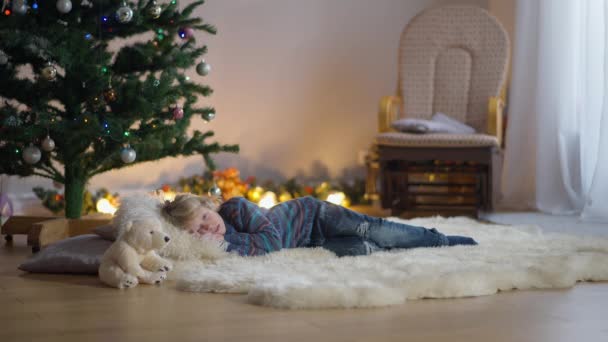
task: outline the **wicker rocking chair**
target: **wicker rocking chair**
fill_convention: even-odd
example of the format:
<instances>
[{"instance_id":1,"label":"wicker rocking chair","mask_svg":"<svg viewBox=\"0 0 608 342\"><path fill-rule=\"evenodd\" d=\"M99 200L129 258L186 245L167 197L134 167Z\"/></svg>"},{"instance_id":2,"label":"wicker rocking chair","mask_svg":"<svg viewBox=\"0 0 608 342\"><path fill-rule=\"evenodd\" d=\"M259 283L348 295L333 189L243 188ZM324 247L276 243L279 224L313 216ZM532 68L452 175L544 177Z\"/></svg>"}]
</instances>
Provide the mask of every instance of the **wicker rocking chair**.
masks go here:
<instances>
[{"instance_id":1,"label":"wicker rocking chair","mask_svg":"<svg viewBox=\"0 0 608 342\"><path fill-rule=\"evenodd\" d=\"M500 23L483 8L464 6L447 6L427 10L412 19L402 33L399 52L399 76L397 95L382 98L380 103L379 128L368 164L368 194L373 197L376 192L376 175L380 178L380 197L383 208L390 208L393 215L411 216L464 214L477 217L479 210L492 210L492 181L495 170L492 160L501 155L503 127L503 97L509 54L509 40L506 32ZM391 126L392 122L401 117L429 119L439 111L476 129L476 134L417 134L397 132Z\"/></svg>"}]
</instances>

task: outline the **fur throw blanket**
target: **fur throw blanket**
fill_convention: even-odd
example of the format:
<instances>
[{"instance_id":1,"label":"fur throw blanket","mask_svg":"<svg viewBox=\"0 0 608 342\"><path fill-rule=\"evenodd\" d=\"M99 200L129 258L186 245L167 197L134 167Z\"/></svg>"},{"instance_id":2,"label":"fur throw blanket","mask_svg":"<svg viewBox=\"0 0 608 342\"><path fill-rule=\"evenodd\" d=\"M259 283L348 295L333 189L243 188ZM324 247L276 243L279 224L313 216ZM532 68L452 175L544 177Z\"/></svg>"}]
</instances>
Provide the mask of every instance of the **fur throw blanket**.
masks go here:
<instances>
[{"instance_id":1,"label":"fur throw blanket","mask_svg":"<svg viewBox=\"0 0 608 342\"><path fill-rule=\"evenodd\" d=\"M479 242L479 246L461 246L387 251L365 256L339 258L329 251L319 248L288 249L258 257L243 257L225 252L227 245L214 241L197 239L174 226L161 215L162 195L141 195L124 198L114 220L114 225L119 227L132 218L153 217L159 219L172 240L160 253L175 261L175 268L168 277L176 281L178 290L197 292L236 293L246 294L249 303L284 308L340 308L373 307L401 304L408 300L427 298L450 298L489 295L502 291L524 289L567 288L580 281L608 281L608 239L543 233L537 226L509 226L482 223L468 218L425 218L410 220L390 219L414 225L436 228L444 234L471 236Z\"/></svg>"},{"instance_id":2,"label":"fur throw blanket","mask_svg":"<svg viewBox=\"0 0 608 342\"><path fill-rule=\"evenodd\" d=\"M253 304L291 309L312 308L342 308L375 307L401 304L408 300L428 298L451 298L487 295L518 289L568 288L580 281L608 281L608 239L551 234L543 235L538 227L485 224L466 218L443 218L438 217L403 221L414 225L433 227L446 234L472 236L479 242L479 246L463 246L432 248L419 248L376 253L369 256L347 257L339 258L324 249L289 249L259 257L231 257L213 260L186 261L178 263L168 278L176 281L179 290L198 292L240 293L247 295L247 300Z\"/></svg>"}]
</instances>

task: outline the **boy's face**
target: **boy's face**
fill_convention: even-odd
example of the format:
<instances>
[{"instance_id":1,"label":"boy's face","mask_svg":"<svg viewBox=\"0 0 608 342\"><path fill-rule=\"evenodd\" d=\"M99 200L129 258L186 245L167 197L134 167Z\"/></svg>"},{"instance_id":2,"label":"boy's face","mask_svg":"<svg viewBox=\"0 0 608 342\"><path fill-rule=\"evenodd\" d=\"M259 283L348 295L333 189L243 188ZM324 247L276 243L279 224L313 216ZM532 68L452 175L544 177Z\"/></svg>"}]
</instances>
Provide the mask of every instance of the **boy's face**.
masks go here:
<instances>
[{"instance_id":1,"label":"boy's face","mask_svg":"<svg viewBox=\"0 0 608 342\"><path fill-rule=\"evenodd\" d=\"M193 216L184 227L187 230L191 233L197 233L202 235L219 236L223 237L225 235L226 229L224 222L220 215L214 211L204 207L199 207L193 214Z\"/></svg>"}]
</instances>

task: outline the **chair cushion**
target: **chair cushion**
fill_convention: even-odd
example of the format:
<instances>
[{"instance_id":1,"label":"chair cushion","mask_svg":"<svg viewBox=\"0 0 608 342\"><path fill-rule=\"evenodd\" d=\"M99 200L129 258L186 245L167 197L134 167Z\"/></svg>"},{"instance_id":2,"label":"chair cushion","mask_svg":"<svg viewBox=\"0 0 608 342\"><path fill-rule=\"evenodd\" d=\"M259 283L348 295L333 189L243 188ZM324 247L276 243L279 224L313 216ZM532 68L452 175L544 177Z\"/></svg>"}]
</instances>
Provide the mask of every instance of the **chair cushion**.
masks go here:
<instances>
[{"instance_id":1,"label":"chair cushion","mask_svg":"<svg viewBox=\"0 0 608 342\"><path fill-rule=\"evenodd\" d=\"M498 140L495 136L481 134L443 134L439 133L429 134L416 134L396 132L385 132L377 135L375 139L376 144L383 146L416 147L444 147L448 148L473 147L499 147Z\"/></svg>"}]
</instances>

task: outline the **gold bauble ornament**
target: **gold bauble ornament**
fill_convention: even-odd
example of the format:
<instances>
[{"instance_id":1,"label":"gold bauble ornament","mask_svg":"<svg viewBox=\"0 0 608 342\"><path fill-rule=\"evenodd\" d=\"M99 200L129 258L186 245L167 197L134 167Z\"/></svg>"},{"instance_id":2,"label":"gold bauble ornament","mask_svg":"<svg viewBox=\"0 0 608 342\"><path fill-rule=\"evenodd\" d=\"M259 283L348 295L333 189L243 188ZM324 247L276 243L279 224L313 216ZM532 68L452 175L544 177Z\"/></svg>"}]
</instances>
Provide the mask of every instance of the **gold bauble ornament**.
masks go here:
<instances>
[{"instance_id":1,"label":"gold bauble ornament","mask_svg":"<svg viewBox=\"0 0 608 342\"><path fill-rule=\"evenodd\" d=\"M157 2L156 1L152 1L152 3L148 9L147 8L147 13L149 17L153 19L157 19L161 16L162 10L161 6L157 4Z\"/></svg>"},{"instance_id":2,"label":"gold bauble ornament","mask_svg":"<svg viewBox=\"0 0 608 342\"><path fill-rule=\"evenodd\" d=\"M248 191L247 196L249 200L255 203L259 202L260 199L264 191L264 189L258 186L253 188Z\"/></svg>"},{"instance_id":3,"label":"gold bauble ornament","mask_svg":"<svg viewBox=\"0 0 608 342\"><path fill-rule=\"evenodd\" d=\"M285 191L286 192L282 192L279 197L279 202L284 202L292 199L292 195L289 192Z\"/></svg>"},{"instance_id":4,"label":"gold bauble ornament","mask_svg":"<svg viewBox=\"0 0 608 342\"><path fill-rule=\"evenodd\" d=\"M44 80L49 81L54 81L56 78L57 74L57 70L53 64L49 62L41 71L41 76Z\"/></svg>"},{"instance_id":5,"label":"gold bauble ornament","mask_svg":"<svg viewBox=\"0 0 608 342\"><path fill-rule=\"evenodd\" d=\"M112 102L116 101L117 97L117 93L116 92L113 88L110 88L106 90L103 95L104 95L104 99L108 102Z\"/></svg>"}]
</instances>

